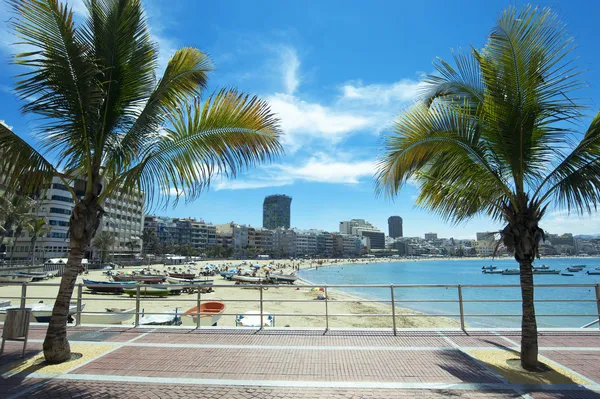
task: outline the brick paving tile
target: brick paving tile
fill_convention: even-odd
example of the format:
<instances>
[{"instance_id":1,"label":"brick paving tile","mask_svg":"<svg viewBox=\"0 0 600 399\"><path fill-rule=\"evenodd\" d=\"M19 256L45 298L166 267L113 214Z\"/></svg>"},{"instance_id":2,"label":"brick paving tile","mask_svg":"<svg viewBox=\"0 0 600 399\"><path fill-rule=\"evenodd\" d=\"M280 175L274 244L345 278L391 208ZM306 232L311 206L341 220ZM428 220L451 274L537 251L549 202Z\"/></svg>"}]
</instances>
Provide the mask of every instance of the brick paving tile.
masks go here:
<instances>
[{"instance_id":1,"label":"brick paving tile","mask_svg":"<svg viewBox=\"0 0 600 399\"><path fill-rule=\"evenodd\" d=\"M600 334L597 333L593 334L576 334L554 333L552 334L547 333L539 335L539 346L544 347L552 347L556 346L565 347L570 347L574 346L581 347L600 347Z\"/></svg>"},{"instance_id":2,"label":"brick paving tile","mask_svg":"<svg viewBox=\"0 0 600 399\"><path fill-rule=\"evenodd\" d=\"M4 369L5 365L22 360L21 355L22 353L23 343L19 342L7 341L5 344L4 353L0 357L0 370ZM42 343L32 342L28 342L25 354L25 359L36 355L42 350Z\"/></svg>"},{"instance_id":3,"label":"brick paving tile","mask_svg":"<svg viewBox=\"0 0 600 399\"><path fill-rule=\"evenodd\" d=\"M470 334L457 335L459 334L452 335L444 334L451 340L458 345L462 347L485 347L496 348L507 347L513 346L509 342L502 338L496 335L490 334L474 334L468 333Z\"/></svg>"},{"instance_id":4,"label":"brick paving tile","mask_svg":"<svg viewBox=\"0 0 600 399\"><path fill-rule=\"evenodd\" d=\"M541 392L533 392L529 394L532 399L600 399L600 392L596 392L588 390L581 390L577 391L563 391Z\"/></svg>"},{"instance_id":5,"label":"brick paving tile","mask_svg":"<svg viewBox=\"0 0 600 399\"><path fill-rule=\"evenodd\" d=\"M248 349L226 348L155 348L123 347L100 358L74 371L73 374L105 374L115 372L119 375L158 376L168 373L167 377L189 374L197 378L251 379L280 380L339 381L436 382L499 382L498 378L469 357L459 351L431 351L413 352L381 351L351 351L347 350L331 351L313 350L309 351L282 349L260 351Z\"/></svg>"},{"instance_id":6,"label":"brick paving tile","mask_svg":"<svg viewBox=\"0 0 600 399\"><path fill-rule=\"evenodd\" d=\"M236 399L272 398L277 399L390 399L394 398L405 399L449 398L466 399L505 399L518 397L513 391L486 392L446 390L410 390L307 388L282 388L231 386L173 385L122 383L112 383L80 381L61 381L57 380L49 382L26 394L27 398L37 399L88 398L96 399L111 398L145 399L164 398L176 398L180 399L191 398L215 399L219 398Z\"/></svg>"},{"instance_id":7,"label":"brick paving tile","mask_svg":"<svg viewBox=\"0 0 600 399\"><path fill-rule=\"evenodd\" d=\"M541 353L546 357L567 367L600 384L600 352L594 351L595 352L577 351L547 351Z\"/></svg>"}]
</instances>

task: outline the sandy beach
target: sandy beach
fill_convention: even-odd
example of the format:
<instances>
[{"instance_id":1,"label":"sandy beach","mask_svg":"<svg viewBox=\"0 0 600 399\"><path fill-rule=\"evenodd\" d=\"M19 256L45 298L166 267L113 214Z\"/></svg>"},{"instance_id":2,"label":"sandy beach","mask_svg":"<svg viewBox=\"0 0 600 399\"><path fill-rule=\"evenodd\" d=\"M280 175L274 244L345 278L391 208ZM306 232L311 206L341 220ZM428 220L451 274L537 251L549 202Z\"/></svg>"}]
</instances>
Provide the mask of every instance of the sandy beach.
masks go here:
<instances>
[{"instance_id":1,"label":"sandy beach","mask_svg":"<svg viewBox=\"0 0 600 399\"><path fill-rule=\"evenodd\" d=\"M273 287L263 290L263 312L275 315L275 327L302 328L306 327L325 328L325 301L317 300L317 296L323 293L306 286L304 281L299 280L293 285L282 287ZM329 290L328 294L329 300L327 304L329 314L341 314L349 316L329 316L329 328L392 328L391 305L378 302L373 302L338 291ZM243 288L217 275L209 278L214 279L214 285L223 285L214 287L214 292L201 295L202 300L235 300L226 303L225 315L219 320L218 326L231 327L235 326L235 315L260 309L259 302L250 302L260 298L260 290L256 288ZM321 267L338 264L388 262L392 259L369 259L347 260L326 259L328 260L297 261L285 260L252 260L251 264L267 265L273 262L278 269L272 273L291 273L298 268ZM140 307L146 312L169 312L177 308L179 314L196 305L198 295L183 293L162 298L143 298ZM108 307L135 308L135 298L131 299L126 294L91 294L84 286L82 298L86 311L103 311ZM426 316L420 317L396 316L397 328L458 328L459 321L451 318ZM26 301L28 305L42 300L46 303L53 303L59 287L43 285L48 283L58 285L61 279L55 278L38 283L29 283L27 297L37 297ZM0 290L0 299L19 296L21 291L21 286L2 286ZM109 278L104 275L102 270L91 270L87 275L78 277L77 283L83 283L83 278L99 281L105 281ZM210 264L232 267L241 261L199 261L195 267L199 270ZM396 307L396 314L423 314L412 310ZM150 268L163 274L169 266L151 265ZM194 321L189 317L183 317L183 326L195 326ZM355 316L359 314L389 314L389 317ZM186 271L189 265L182 265L176 267ZM118 269L130 272L139 268ZM20 302L16 299L11 299L14 305ZM72 299L76 299L77 289ZM307 302L296 302L300 300L307 300ZM132 320L124 324L133 324ZM36 299L43 297L48 299Z\"/></svg>"}]
</instances>

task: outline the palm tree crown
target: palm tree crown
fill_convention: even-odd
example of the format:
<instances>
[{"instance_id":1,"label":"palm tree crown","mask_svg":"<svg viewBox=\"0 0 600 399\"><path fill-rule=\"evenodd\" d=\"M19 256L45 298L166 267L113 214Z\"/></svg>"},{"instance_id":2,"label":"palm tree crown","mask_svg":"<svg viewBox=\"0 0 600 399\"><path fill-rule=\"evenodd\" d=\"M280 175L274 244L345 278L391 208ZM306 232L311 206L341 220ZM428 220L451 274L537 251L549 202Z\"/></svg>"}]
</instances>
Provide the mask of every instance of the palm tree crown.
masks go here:
<instances>
[{"instance_id":1,"label":"palm tree crown","mask_svg":"<svg viewBox=\"0 0 600 399\"><path fill-rule=\"evenodd\" d=\"M531 268L544 233L538 224L549 206L582 213L593 211L600 198L600 112L596 116L583 136L572 130L583 108L570 98L569 94L585 85L579 78L580 72L570 55L574 46L564 27L550 10L527 7L520 9L510 7L501 14L483 49L454 53L455 66L440 59L435 65L438 74L425 77L423 84L423 98L400 115L396 120L378 162L377 191L394 196L411 177L421 186L417 203L454 222L460 222L482 213L507 224L500 234L504 243L520 264L523 301L523 333L521 362L525 368L534 369L537 362L537 331L533 301L533 280Z\"/></svg>"}]
</instances>

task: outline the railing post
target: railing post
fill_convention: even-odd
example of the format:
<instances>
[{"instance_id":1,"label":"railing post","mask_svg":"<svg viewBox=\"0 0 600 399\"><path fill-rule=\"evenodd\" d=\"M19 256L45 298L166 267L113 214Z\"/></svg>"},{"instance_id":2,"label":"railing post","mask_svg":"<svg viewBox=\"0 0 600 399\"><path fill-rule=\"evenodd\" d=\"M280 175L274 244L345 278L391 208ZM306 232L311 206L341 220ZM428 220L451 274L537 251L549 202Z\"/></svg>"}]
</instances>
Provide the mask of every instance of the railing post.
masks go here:
<instances>
[{"instance_id":1,"label":"railing post","mask_svg":"<svg viewBox=\"0 0 600 399\"><path fill-rule=\"evenodd\" d=\"M21 308L25 308L26 306L27 287L27 283L22 283L21 297L20 306Z\"/></svg>"},{"instance_id":2,"label":"railing post","mask_svg":"<svg viewBox=\"0 0 600 399\"><path fill-rule=\"evenodd\" d=\"M198 286L197 297L197 310L196 315L197 313L197 319L196 328L199 329L201 325L200 315L201 297L201 288L202 287Z\"/></svg>"},{"instance_id":3,"label":"railing post","mask_svg":"<svg viewBox=\"0 0 600 399\"><path fill-rule=\"evenodd\" d=\"M136 328L139 327L140 309L140 288L139 283L136 287L136 305L135 322L135 326Z\"/></svg>"},{"instance_id":4,"label":"railing post","mask_svg":"<svg viewBox=\"0 0 600 399\"><path fill-rule=\"evenodd\" d=\"M459 310L460 314L460 322L461 330L465 331L465 321L464 317L463 300L462 291L462 287L459 283L458 288Z\"/></svg>"},{"instance_id":5,"label":"railing post","mask_svg":"<svg viewBox=\"0 0 600 399\"><path fill-rule=\"evenodd\" d=\"M78 285L77 295L76 314L75 325L78 326L81 324L81 315L82 295L82 285L80 282Z\"/></svg>"},{"instance_id":6,"label":"railing post","mask_svg":"<svg viewBox=\"0 0 600 399\"><path fill-rule=\"evenodd\" d=\"M262 330L264 325L263 314L263 287L262 282L259 286L260 300L260 319L261 323L260 330Z\"/></svg>"},{"instance_id":7,"label":"railing post","mask_svg":"<svg viewBox=\"0 0 600 399\"><path fill-rule=\"evenodd\" d=\"M393 284L391 285L390 286L391 298L392 312L393 332L395 336L397 335L396 320L395 300L394 288Z\"/></svg>"},{"instance_id":8,"label":"railing post","mask_svg":"<svg viewBox=\"0 0 600 399\"><path fill-rule=\"evenodd\" d=\"M597 306L598 320L598 327L600 330L600 285L598 282L595 287L596 299Z\"/></svg>"},{"instance_id":9,"label":"railing post","mask_svg":"<svg viewBox=\"0 0 600 399\"><path fill-rule=\"evenodd\" d=\"M328 302L328 289L326 284L324 287L325 304L326 322L326 327L325 332L329 331L329 321Z\"/></svg>"}]
</instances>

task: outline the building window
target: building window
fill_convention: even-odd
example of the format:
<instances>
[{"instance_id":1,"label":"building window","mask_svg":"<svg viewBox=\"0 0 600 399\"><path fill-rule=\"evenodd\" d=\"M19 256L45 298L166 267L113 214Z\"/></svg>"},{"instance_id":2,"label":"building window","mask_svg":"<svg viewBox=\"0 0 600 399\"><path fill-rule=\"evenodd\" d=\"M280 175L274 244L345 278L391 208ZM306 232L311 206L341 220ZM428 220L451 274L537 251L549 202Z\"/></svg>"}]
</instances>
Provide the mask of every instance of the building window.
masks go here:
<instances>
[{"instance_id":1,"label":"building window","mask_svg":"<svg viewBox=\"0 0 600 399\"><path fill-rule=\"evenodd\" d=\"M69 188L66 186L62 184L57 183L53 183L52 186L52 188L65 191L69 191Z\"/></svg>"},{"instance_id":2,"label":"building window","mask_svg":"<svg viewBox=\"0 0 600 399\"><path fill-rule=\"evenodd\" d=\"M74 202L72 198L68 197L61 196L57 195L52 195L52 198L50 199L65 202L72 203Z\"/></svg>"},{"instance_id":3,"label":"building window","mask_svg":"<svg viewBox=\"0 0 600 399\"><path fill-rule=\"evenodd\" d=\"M50 213L63 214L67 215L71 215L72 211L70 210L59 208L52 208L51 206L50 211Z\"/></svg>"}]
</instances>

